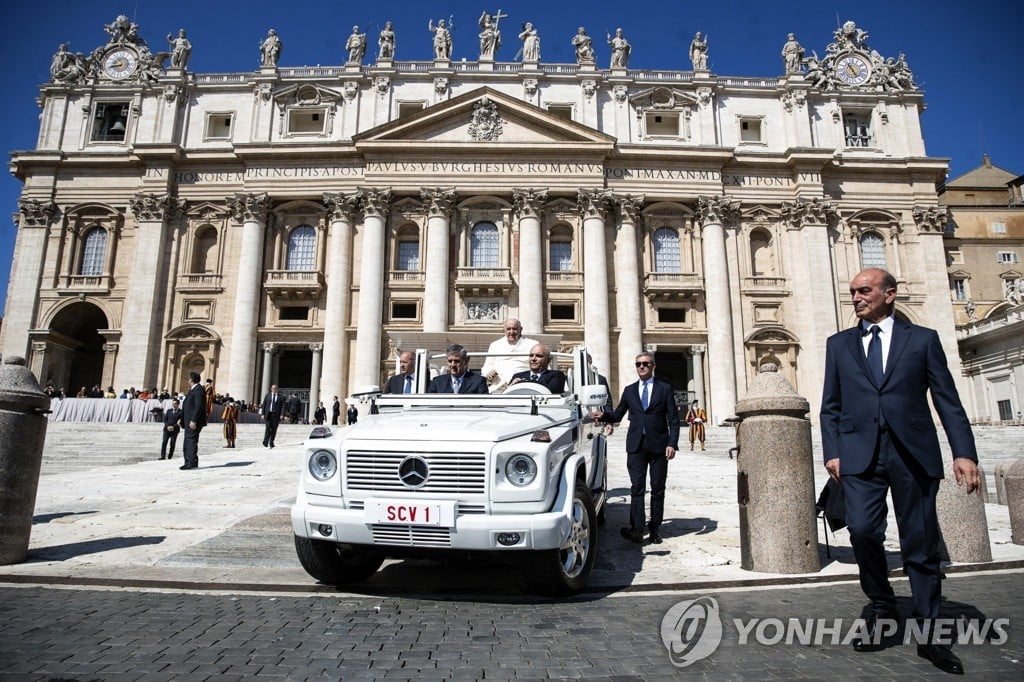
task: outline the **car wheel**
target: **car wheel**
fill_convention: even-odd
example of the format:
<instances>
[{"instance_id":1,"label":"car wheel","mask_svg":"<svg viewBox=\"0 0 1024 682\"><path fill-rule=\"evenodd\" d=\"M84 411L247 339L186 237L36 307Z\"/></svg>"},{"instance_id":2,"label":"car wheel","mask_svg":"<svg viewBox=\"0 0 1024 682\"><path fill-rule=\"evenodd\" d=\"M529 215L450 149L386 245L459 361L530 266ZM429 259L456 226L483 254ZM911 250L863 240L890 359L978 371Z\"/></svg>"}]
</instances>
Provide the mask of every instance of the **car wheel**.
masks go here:
<instances>
[{"instance_id":1,"label":"car wheel","mask_svg":"<svg viewBox=\"0 0 1024 682\"><path fill-rule=\"evenodd\" d=\"M591 494L585 483L577 482L575 487L572 508L572 526L567 539L560 548L538 552L524 568L524 577L532 591L551 596L565 596L581 592L585 587L592 572L596 556L598 539L595 513Z\"/></svg>"},{"instance_id":2,"label":"car wheel","mask_svg":"<svg viewBox=\"0 0 1024 682\"><path fill-rule=\"evenodd\" d=\"M295 536L295 547L300 562L307 573L322 583L338 585L362 581L373 575L383 562L384 556L377 552L350 548L336 543Z\"/></svg>"}]
</instances>

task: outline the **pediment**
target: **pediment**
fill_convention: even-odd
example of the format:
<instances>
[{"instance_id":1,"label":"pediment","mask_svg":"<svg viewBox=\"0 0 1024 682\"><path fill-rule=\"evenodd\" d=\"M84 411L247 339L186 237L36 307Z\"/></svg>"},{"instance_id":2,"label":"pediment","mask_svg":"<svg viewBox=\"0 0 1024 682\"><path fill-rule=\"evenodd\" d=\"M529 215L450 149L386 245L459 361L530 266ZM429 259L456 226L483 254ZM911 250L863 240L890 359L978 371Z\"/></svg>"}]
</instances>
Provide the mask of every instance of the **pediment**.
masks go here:
<instances>
[{"instance_id":1,"label":"pediment","mask_svg":"<svg viewBox=\"0 0 1024 682\"><path fill-rule=\"evenodd\" d=\"M272 98L278 106L315 106L337 102L342 98L342 93L315 83L299 83L273 91Z\"/></svg>"},{"instance_id":2,"label":"pediment","mask_svg":"<svg viewBox=\"0 0 1024 682\"><path fill-rule=\"evenodd\" d=\"M210 221L224 219L230 216L230 211L224 206L209 202L200 202L193 205L189 205L187 211L187 215L189 219L205 220Z\"/></svg>"},{"instance_id":3,"label":"pediment","mask_svg":"<svg viewBox=\"0 0 1024 682\"><path fill-rule=\"evenodd\" d=\"M687 107L694 106L697 102L696 96L683 90L661 86L655 86L636 93L629 97L630 104L640 109L675 110Z\"/></svg>"},{"instance_id":4,"label":"pediment","mask_svg":"<svg viewBox=\"0 0 1024 682\"><path fill-rule=\"evenodd\" d=\"M780 219L780 212L770 207L760 204L749 207L741 212L742 218L747 221L756 222L768 222Z\"/></svg>"},{"instance_id":5,"label":"pediment","mask_svg":"<svg viewBox=\"0 0 1024 682\"><path fill-rule=\"evenodd\" d=\"M393 121L355 136L353 140L359 149L385 148L398 144L421 143L431 145L470 145L477 147L532 146L536 147L573 145L574 149L597 148L610 151L615 142L614 138L591 128L553 115L533 105L487 87L482 88L434 105L408 117Z\"/></svg>"}]
</instances>

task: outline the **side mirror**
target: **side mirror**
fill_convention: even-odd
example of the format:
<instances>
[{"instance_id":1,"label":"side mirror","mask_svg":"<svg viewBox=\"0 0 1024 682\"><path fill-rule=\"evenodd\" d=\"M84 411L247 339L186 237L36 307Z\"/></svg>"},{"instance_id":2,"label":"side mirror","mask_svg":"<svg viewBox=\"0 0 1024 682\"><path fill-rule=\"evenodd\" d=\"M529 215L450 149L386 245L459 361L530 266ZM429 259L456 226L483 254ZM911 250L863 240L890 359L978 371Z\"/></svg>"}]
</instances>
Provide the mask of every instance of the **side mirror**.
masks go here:
<instances>
[{"instance_id":1,"label":"side mirror","mask_svg":"<svg viewBox=\"0 0 1024 682\"><path fill-rule=\"evenodd\" d=\"M603 385L597 384L582 386L579 391L579 400L581 405L585 408L603 408L607 403L609 398L607 388Z\"/></svg>"}]
</instances>

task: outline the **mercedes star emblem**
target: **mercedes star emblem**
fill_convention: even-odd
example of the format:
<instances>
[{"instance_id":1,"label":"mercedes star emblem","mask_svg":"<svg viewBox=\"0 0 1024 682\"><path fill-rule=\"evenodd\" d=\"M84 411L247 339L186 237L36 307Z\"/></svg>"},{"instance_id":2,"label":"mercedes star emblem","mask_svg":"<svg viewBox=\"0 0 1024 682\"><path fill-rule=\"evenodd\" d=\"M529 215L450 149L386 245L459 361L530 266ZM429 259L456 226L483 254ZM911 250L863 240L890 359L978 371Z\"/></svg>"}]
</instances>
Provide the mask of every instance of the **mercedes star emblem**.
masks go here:
<instances>
[{"instance_id":1,"label":"mercedes star emblem","mask_svg":"<svg viewBox=\"0 0 1024 682\"><path fill-rule=\"evenodd\" d=\"M429 467L427 461L421 457L417 456L411 456L404 459L400 464L398 470L399 479L408 487L413 488L418 488L425 484L428 477Z\"/></svg>"}]
</instances>

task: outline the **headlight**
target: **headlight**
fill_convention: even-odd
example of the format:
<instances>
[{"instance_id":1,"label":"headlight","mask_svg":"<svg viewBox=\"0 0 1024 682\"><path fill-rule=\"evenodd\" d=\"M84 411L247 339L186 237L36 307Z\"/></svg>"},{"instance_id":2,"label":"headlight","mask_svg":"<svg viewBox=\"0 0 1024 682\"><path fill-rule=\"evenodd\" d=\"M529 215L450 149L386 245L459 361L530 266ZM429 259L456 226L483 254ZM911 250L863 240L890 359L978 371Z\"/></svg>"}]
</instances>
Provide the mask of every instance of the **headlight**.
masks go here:
<instances>
[{"instance_id":1,"label":"headlight","mask_svg":"<svg viewBox=\"0 0 1024 682\"><path fill-rule=\"evenodd\" d=\"M337 460L333 452L326 450L317 450L309 457L309 470L311 475L316 479L320 481L324 481L329 479L338 471Z\"/></svg>"},{"instance_id":2,"label":"headlight","mask_svg":"<svg viewBox=\"0 0 1024 682\"><path fill-rule=\"evenodd\" d=\"M517 454L510 458L506 464L505 471L506 477L514 486L526 486L532 483L536 477L537 473L537 465L533 458L523 454Z\"/></svg>"}]
</instances>

